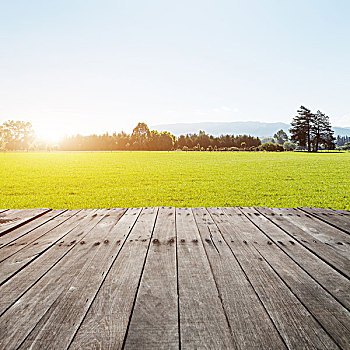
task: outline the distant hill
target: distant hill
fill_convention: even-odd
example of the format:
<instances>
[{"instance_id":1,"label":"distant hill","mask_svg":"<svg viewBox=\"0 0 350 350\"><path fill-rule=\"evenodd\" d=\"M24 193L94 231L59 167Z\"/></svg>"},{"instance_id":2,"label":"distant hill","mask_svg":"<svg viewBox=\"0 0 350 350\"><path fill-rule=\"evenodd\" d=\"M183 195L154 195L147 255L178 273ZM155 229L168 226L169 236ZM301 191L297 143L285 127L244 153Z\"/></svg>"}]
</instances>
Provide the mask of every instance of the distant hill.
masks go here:
<instances>
[{"instance_id":1,"label":"distant hill","mask_svg":"<svg viewBox=\"0 0 350 350\"><path fill-rule=\"evenodd\" d=\"M188 123L164 124L151 126L152 129L160 131L168 131L176 136L189 133L197 133L202 130L209 134L216 136L223 134L248 134L257 137L272 137L278 130L282 129L287 132L290 127L290 124L279 122L274 123L256 122L249 121L247 122L210 122ZM350 128L334 127L335 135L345 136L350 134Z\"/></svg>"}]
</instances>

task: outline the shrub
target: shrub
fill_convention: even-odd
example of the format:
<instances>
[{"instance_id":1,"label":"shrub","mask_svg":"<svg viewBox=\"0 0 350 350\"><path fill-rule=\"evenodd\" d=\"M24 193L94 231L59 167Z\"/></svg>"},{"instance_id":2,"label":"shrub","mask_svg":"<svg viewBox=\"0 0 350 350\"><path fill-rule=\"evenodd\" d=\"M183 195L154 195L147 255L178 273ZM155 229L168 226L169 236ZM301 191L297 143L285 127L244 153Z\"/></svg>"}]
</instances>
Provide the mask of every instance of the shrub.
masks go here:
<instances>
[{"instance_id":1,"label":"shrub","mask_svg":"<svg viewBox=\"0 0 350 350\"><path fill-rule=\"evenodd\" d=\"M258 147L259 150L262 151L284 151L284 149L281 145L269 142L266 142Z\"/></svg>"},{"instance_id":2,"label":"shrub","mask_svg":"<svg viewBox=\"0 0 350 350\"><path fill-rule=\"evenodd\" d=\"M285 141L287 142L284 142L283 146L284 150L288 151L292 151L296 149L296 144L295 144L291 142Z\"/></svg>"}]
</instances>

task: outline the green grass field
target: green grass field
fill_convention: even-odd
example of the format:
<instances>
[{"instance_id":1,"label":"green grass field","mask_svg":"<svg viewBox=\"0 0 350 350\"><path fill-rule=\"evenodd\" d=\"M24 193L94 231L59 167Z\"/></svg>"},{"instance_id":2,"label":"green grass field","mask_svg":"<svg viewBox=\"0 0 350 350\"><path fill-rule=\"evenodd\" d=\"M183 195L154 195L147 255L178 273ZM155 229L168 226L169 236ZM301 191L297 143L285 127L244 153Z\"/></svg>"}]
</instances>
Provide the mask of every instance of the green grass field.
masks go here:
<instances>
[{"instance_id":1,"label":"green grass field","mask_svg":"<svg viewBox=\"0 0 350 350\"><path fill-rule=\"evenodd\" d=\"M246 206L291 207L304 206L350 210L350 153L323 153L315 154L299 153L231 152L227 153L211 152L125 152L101 153L0 153L0 208L36 208L40 207L59 208L97 208L159 206L193 207L206 206Z\"/></svg>"}]
</instances>

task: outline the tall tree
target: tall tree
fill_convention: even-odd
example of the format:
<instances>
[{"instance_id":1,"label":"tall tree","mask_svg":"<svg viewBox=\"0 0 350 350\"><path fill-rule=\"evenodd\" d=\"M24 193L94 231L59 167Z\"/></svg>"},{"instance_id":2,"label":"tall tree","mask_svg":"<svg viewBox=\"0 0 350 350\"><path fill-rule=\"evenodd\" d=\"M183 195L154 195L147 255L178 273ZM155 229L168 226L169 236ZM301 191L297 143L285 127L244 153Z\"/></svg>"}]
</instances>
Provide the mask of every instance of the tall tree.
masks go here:
<instances>
[{"instance_id":1,"label":"tall tree","mask_svg":"<svg viewBox=\"0 0 350 350\"><path fill-rule=\"evenodd\" d=\"M325 114L318 110L314 117L312 125L312 129L311 133L312 137L313 151L317 152L321 144L328 149L333 149L335 140L334 136L334 132L331 127L329 119Z\"/></svg>"},{"instance_id":2,"label":"tall tree","mask_svg":"<svg viewBox=\"0 0 350 350\"><path fill-rule=\"evenodd\" d=\"M4 122L0 128L0 146L7 150L23 150L29 148L29 144L33 141L34 137L34 132L32 126L29 122L8 120L8 121Z\"/></svg>"},{"instance_id":3,"label":"tall tree","mask_svg":"<svg viewBox=\"0 0 350 350\"><path fill-rule=\"evenodd\" d=\"M134 144L134 148L139 149L145 149L146 145L147 142L150 137L150 131L146 123L138 123L136 127L133 130L131 137L133 144Z\"/></svg>"},{"instance_id":4,"label":"tall tree","mask_svg":"<svg viewBox=\"0 0 350 350\"><path fill-rule=\"evenodd\" d=\"M275 136L273 136L276 140L278 144L282 145L286 142L288 141L288 136L285 131L281 129L282 130L277 131L274 135Z\"/></svg>"},{"instance_id":5,"label":"tall tree","mask_svg":"<svg viewBox=\"0 0 350 350\"><path fill-rule=\"evenodd\" d=\"M303 106L302 105L298 111L298 115L294 117L292 123L291 122L292 128L289 130L291 134L291 141L296 142L303 147L307 146L308 152L311 152L311 137L312 123L314 118L314 114L310 110Z\"/></svg>"}]
</instances>

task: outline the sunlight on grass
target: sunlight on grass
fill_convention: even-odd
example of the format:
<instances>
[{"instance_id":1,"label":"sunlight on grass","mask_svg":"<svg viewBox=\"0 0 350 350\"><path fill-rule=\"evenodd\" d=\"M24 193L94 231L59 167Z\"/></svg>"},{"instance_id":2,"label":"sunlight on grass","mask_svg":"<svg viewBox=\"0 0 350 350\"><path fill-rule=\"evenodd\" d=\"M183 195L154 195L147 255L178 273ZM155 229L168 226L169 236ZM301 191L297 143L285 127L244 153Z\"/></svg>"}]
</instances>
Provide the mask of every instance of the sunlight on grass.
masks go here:
<instances>
[{"instance_id":1,"label":"sunlight on grass","mask_svg":"<svg viewBox=\"0 0 350 350\"><path fill-rule=\"evenodd\" d=\"M125 152L102 153L16 153L0 154L0 208L36 208L40 207L59 208L96 208L158 206L192 207L207 206L248 206L289 207L306 206L350 210L350 153L309 154L305 153L227 152Z\"/></svg>"}]
</instances>

